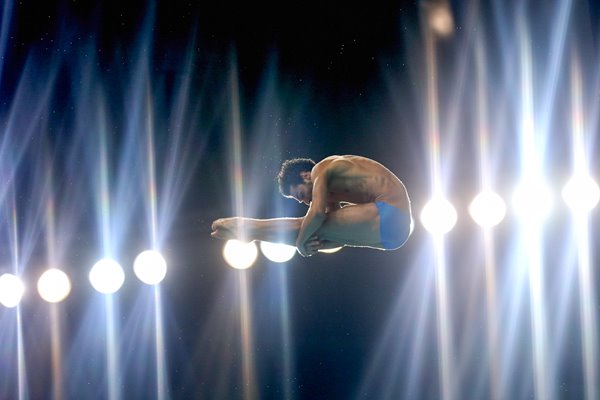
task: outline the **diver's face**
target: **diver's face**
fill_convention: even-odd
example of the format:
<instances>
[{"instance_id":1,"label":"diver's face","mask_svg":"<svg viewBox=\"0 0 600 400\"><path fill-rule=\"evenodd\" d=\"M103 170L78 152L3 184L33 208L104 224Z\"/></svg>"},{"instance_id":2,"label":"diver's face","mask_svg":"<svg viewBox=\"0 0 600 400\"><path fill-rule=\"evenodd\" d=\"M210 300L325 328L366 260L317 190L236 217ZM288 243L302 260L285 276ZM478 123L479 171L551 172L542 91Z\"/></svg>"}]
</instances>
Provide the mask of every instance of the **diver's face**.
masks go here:
<instances>
[{"instance_id":1,"label":"diver's face","mask_svg":"<svg viewBox=\"0 0 600 400\"><path fill-rule=\"evenodd\" d=\"M312 182L306 182L304 183L290 186L290 197L301 203L309 205L312 200Z\"/></svg>"}]
</instances>

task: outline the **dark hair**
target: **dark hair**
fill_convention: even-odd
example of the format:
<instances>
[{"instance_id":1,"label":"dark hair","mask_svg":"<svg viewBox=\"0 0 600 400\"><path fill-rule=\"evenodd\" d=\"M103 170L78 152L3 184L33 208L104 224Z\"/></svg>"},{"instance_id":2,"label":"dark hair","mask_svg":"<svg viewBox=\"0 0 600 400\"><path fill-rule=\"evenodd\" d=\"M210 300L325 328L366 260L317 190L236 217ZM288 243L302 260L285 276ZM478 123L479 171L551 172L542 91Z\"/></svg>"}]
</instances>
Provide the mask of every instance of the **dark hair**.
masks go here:
<instances>
[{"instance_id":1,"label":"dark hair","mask_svg":"<svg viewBox=\"0 0 600 400\"><path fill-rule=\"evenodd\" d=\"M310 172L316 164L312 159L304 158L296 158L294 159L286 160L282 165L277 177L280 193L285 196L290 196L289 192L290 186L303 183L302 177L300 176L301 172Z\"/></svg>"}]
</instances>

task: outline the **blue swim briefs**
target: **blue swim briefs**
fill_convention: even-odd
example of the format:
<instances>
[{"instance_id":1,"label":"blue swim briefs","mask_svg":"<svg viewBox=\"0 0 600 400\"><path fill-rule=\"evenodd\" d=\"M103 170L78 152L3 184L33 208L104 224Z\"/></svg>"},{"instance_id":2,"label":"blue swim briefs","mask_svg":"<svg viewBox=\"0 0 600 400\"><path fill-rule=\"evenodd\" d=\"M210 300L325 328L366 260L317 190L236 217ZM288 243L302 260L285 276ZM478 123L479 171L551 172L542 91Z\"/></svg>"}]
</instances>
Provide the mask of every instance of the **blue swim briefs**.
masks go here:
<instances>
[{"instance_id":1,"label":"blue swim briefs","mask_svg":"<svg viewBox=\"0 0 600 400\"><path fill-rule=\"evenodd\" d=\"M395 207L385 202L377 201L375 203L378 209L380 217L380 232L381 242L384 248L388 250L396 249L402 246L407 240L411 232L412 220L409 213L401 209Z\"/></svg>"}]
</instances>

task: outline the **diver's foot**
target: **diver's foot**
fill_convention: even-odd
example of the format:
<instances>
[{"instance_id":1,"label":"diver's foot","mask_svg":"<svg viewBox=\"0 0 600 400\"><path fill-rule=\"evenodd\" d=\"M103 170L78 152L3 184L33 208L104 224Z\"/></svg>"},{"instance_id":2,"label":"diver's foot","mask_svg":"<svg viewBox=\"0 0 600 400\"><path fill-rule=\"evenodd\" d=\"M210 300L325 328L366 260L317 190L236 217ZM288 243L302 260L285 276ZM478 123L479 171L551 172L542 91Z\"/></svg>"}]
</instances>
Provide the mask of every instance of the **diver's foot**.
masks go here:
<instances>
[{"instance_id":1,"label":"diver's foot","mask_svg":"<svg viewBox=\"0 0 600 400\"><path fill-rule=\"evenodd\" d=\"M233 217L231 218L224 218L218 219L213 222L211 227L212 229L211 236L215 238L226 240L237 239L239 238L239 233L241 229L241 219L237 217Z\"/></svg>"}]
</instances>

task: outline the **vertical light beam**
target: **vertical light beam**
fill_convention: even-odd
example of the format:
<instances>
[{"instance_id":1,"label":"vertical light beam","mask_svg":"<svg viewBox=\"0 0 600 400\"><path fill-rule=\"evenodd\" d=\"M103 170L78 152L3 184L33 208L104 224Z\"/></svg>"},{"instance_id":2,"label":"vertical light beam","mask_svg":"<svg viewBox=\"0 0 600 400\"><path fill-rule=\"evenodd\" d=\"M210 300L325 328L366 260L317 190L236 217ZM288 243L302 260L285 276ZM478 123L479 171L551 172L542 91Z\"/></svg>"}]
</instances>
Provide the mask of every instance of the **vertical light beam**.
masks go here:
<instances>
[{"instance_id":1,"label":"vertical light beam","mask_svg":"<svg viewBox=\"0 0 600 400\"><path fill-rule=\"evenodd\" d=\"M101 223L103 252L104 257L108 256L112 257L112 246L110 232L110 207L109 184L109 175L105 120L104 109L100 111L99 147L99 168L100 200L99 219ZM120 399L119 386L118 345L116 333L115 308L113 294L104 294L105 302L106 334L106 359L108 395L109 400L116 400Z\"/></svg>"},{"instance_id":2,"label":"vertical light beam","mask_svg":"<svg viewBox=\"0 0 600 400\"><path fill-rule=\"evenodd\" d=\"M50 312L51 353L52 375L52 392L55 400L63 398L62 387L63 378L62 371L62 355L61 332L60 321L57 304L49 304ZM48 264L50 268L56 267L56 252L55 245L56 241L55 226L55 210L54 197L52 191L54 187L51 162L46 158L45 181L48 189L45 215L46 219L46 247L48 254Z\"/></svg>"},{"instance_id":3,"label":"vertical light beam","mask_svg":"<svg viewBox=\"0 0 600 400\"><path fill-rule=\"evenodd\" d=\"M17 323L17 343L18 393L19 400L23 400L29 398L28 393L27 384L23 336L22 321L20 305L17 305L16 313ZM14 190L12 192L12 230L11 235L13 268L15 276L20 276L20 252L19 247L17 214L16 201Z\"/></svg>"},{"instance_id":4,"label":"vertical light beam","mask_svg":"<svg viewBox=\"0 0 600 400\"><path fill-rule=\"evenodd\" d=\"M233 190L232 197L234 200L234 208L237 216L244 216L243 191L242 152L242 146L239 96L238 77L234 66L232 66L230 75L231 97L231 143L229 157L230 164L233 170L231 174L233 182Z\"/></svg>"},{"instance_id":5,"label":"vertical light beam","mask_svg":"<svg viewBox=\"0 0 600 400\"><path fill-rule=\"evenodd\" d=\"M104 122L104 114L103 111L100 119L99 144L99 172L100 198L99 219L101 223L103 251L104 256L111 255L112 251L110 243L110 216L109 181L108 161L106 137L106 128Z\"/></svg>"},{"instance_id":6,"label":"vertical light beam","mask_svg":"<svg viewBox=\"0 0 600 400\"><path fill-rule=\"evenodd\" d=\"M541 234L542 221L535 218L523 215L522 227L525 246L525 264L528 269L528 276L530 299L530 310L532 329L532 352L534 371L534 383L535 397L541 399L553 399L554 390L548 385L552 384L548 377L549 366L548 366L545 310ZM521 99L520 131L522 166L525 185L539 184L542 178L540 154L538 154L538 137L535 125L532 58L530 45L531 41L527 32L524 15L520 15L518 21Z\"/></svg>"},{"instance_id":7,"label":"vertical light beam","mask_svg":"<svg viewBox=\"0 0 600 400\"><path fill-rule=\"evenodd\" d=\"M147 86L146 105L146 148L147 170L147 183L148 197L150 212L149 216L151 233L152 249L155 250L159 248L158 237L156 176L155 165L154 126L153 122L152 101L150 91L150 85ZM156 381L157 399L162 400L169 398L168 389L165 356L166 349L164 343L164 334L162 312L162 302L160 289L160 285L156 284L154 288L155 339L156 369Z\"/></svg>"},{"instance_id":8,"label":"vertical light beam","mask_svg":"<svg viewBox=\"0 0 600 400\"><path fill-rule=\"evenodd\" d=\"M252 325L252 321L249 301L247 271L243 270L239 272L240 314L242 359L242 370L244 393L244 398L249 400L257 398L257 391L254 374L254 365ZM230 160L232 161L234 189L233 197L235 202L235 209L236 215L244 215L243 199L242 150L238 78L234 64L232 64L230 76L231 94L231 147Z\"/></svg>"},{"instance_id":9,"label":"vertical light beam","mask_svg":"<svg viewBox=\"0 0 600 400\"><path fill-rule=\"evenodd\" d=\"M579 298L582 342L585 395L587 400L598 399L599 394L598 387L597 341L598 339L596 311L597 307L594 301L596 295L594 285L594 281L590 259L590 248L588 211L575 208L573 210L577 248L578 271L580 291ZM574 176L587 176L588 170L584 132L584 118L582 102L582 81L580 64L578 56L571 56L571 103L572 155Z\"/></svg>"},{"instance_id":10,"label":"vertical light beam","mask_svg":"<svg viewBox=\"0 0 600 400\"><path fill-rule=\"evenodd\" d=\"M499 381L498 348L498 341L497 334L498 330L497 321L498 317L496 299L496 292L494 238L492 229L486 226L482 228L483 232L486 298L487 345L489 354L489 374L491 398L497 400L503 398ZM477 127L479 142L480 168L480 174L482 190L487 191L491 189L491 176L489 156L489 129L487 104L488 98L486 88L487 81L486 74L487 66L482 36L477 36L475 51L476 62L477 106Z\"/></svg>"},{"instance_id":11,"label":"vertical light beam","mask_svg":"<svg viewBox=\"0 0 600 400\"><path fill-rule=\"evenodd\" d=\"M440 359L438 364L440 379L442 399L449 400L453 399L453 389L452 385L453 379L450 368L452 358L451 354L450 341L451 330L448 315L448 301L445 256L445 244L443 236L435 234L434 237L436 272L435 276L436 282L437 315L438 331L438 347L440 355ZM433 188L434 197L438 197L442 191L440 179L440 162L439 158L440 150L438 105L437 82L437 60L435 48L435 36L430 27L425 23L424 35L425 41L427 81L427 124L429 143L431 180Z\"/></svg>"},{"instance_id":12,"label":"vertical light beam","mask_svg":"<svg viewBox=\"0 0 600 400\"><path fill-rule=\"evenodd\" d=\"M152 239L152 248L157 250L157 197L156 182L155 161L154 138L154 129L152 113L152 104L149 86L147 89L147 119L146 123L147 127L146 143L147 149L146 153L147 165L147 177L148 199L150 207L150 223Z\"/></svg>"},{"instance_id":13,"label":"vertical light beam","mask_svg":"<svg viewBox=\"0 0 600 400\"><path fill-rule=\"evenodd\" d=\"M164 343L164 334L162 312L162 303L160 285L154 285L154 301L155 323L155 341L156 363L157 393L157 398L160 400L164 400L169 398L167 373L165 356L166 350Z\"/></svg>"},{"instance_id":14,"label":"vertical light beam","mask_svg":"<svg viewBox=\"0 0 600 400\"><path fill-rule=\"evenodd\" d=\"M115 310L113 294L104 294L105 302L106 324L106 350L108 393L108 400L116 400L120 399L119 388L120 385L118 361L118 343L116 337L115 314Z\"/></svg>"},{"instance_id":15,"label":"vertical light beam","mask_svg":"<svg viewBox=\"0 0 600 400\"><path fill-rule=\"evenodd\" d=\"M282 343L283 349L282 354L283 360L283 380L284 400L290 400L293 398L292 387L292 366L293 364L291 338L291 326L289 308L289 295L287 269L283 268L278 268L279 277L280 299L281 299L280 306L282 337Z\"/></svg>"},{"instance_id":16,"label":"vertical light beam","mask_svg":"<svg viewBox=\"0 0 600 400\"><path fill-rule=\"evenodd\" d=\"M242 352L242 364L243 387L244 399L251 400L257 398L257 389L255 383L254 368L254 357L252 349L253 339L253 334L251 326L252 317L251 314L250 303L248 290L249 284L246 270L241 270L238 275L239 279L240 307L241 340Z\"/></svg>"},{"instance_id":17,"label":"vertical light beam","mask_svg":"<svg viewBox=\"0 0 600 400\"><path fill-rule=\"evenodd\" d=\"M63 399L62 383L63 381L62 366L62 354L60 321L58 311L59 304L52 303L48 305L50 309L51 344L51 354L52 376L52 391L54 399Z\"/></svg>"}]
</instances>

